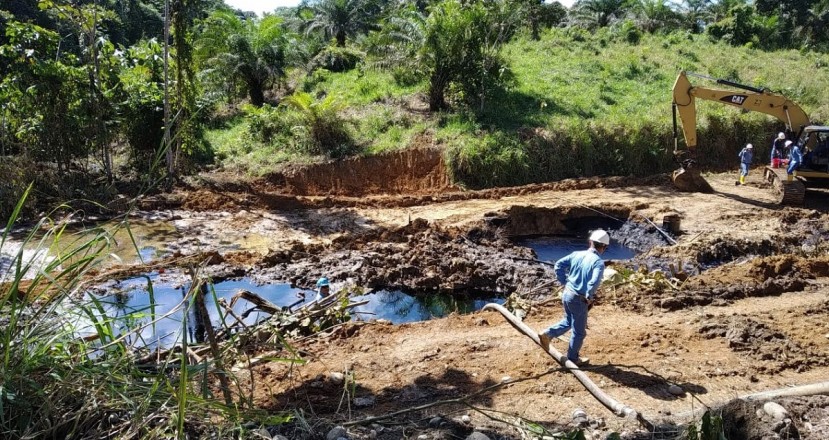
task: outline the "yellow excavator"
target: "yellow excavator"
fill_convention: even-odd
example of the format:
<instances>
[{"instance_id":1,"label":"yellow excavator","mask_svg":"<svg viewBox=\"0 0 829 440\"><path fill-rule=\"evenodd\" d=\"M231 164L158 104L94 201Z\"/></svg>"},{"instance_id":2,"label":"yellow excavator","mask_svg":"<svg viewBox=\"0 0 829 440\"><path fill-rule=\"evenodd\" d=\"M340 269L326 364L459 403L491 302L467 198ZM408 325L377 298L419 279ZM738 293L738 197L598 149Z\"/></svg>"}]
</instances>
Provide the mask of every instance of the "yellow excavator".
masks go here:
<instances>
[{"instance_id":1,"label":"yellow excavator","mask_svg":"<svg viewBox=\"0 0 829 440\"><path fill-rule=\"evenodd\" d=\"M796 173L797 179L787 175L786 170L782 168L765 167L764 176L775 186L779 196L778 202L787 205L802 205L805 194L805 187L801 179L818 179L829 178L829 127L823 126L811 125L808 116L799 106L784 96L772 93L768 90L740 84L726 80L713 78L688 72L680 72L673 87L673 100L674 154L681 167L673 173L673 182L680 191L714 192L709 183L701 177L693 157L693 153L697 144L695 99L699 98L737 107L745 111L755 111L774 116L785 124L788 137L799 144L806 157ZM738 89L740 91L712 89L694 86L690 83L688 76L698 77ZM687 150L680 150L678 146L677 113L681 121Z\"/></svg>"}]
</instances>

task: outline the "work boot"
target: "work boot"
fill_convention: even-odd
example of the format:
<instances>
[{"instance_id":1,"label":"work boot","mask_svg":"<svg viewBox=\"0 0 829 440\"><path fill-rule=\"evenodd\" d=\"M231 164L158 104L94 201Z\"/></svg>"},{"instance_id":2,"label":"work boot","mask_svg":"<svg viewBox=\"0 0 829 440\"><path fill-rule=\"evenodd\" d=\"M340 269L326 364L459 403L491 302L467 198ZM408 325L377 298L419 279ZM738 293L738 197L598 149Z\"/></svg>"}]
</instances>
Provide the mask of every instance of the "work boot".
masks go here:
<instances>
[{"instance_id":1,"label":"work boot","mask_svg":"<svg viewBox=\"0 0 829 440\"><path fill-rule=\"evenodd\" d=\"M745 184L745 176L740 176L740 184L743 185Z\"/></svg>"},{"instance_id":2,"label":"work boot","mask_svg":"<svg viewBox=\"0 0 829 440\"><path fill-rule=\"evenodd\" d=\"M577 366L582 367L589 364L589 358L585 357L579 357L578 360L567 359L569 360Z\"/></svg>"},{"instance_id":3,"label":"work boot","mask_svg":"<svg viewBox=\"0 0 829 440\"><path fill-rule=\"evenodd\" d=\"M539 343L541 346L545 351L549 351L549 350L551 339L546 333L538 333Z\"/></svg>"}]
</instances>

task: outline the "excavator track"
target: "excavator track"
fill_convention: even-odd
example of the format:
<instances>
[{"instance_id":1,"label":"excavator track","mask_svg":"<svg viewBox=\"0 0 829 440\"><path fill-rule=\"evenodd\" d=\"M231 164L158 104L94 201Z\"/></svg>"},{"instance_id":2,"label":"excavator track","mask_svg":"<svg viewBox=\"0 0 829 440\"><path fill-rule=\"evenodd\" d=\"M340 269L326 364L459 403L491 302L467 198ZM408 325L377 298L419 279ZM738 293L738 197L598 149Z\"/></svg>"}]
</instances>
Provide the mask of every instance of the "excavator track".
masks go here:
<instances>
[{"instance_id":1,"label":"excavator track","mask_svg":"<svg viewBox=\"0 0 829 440\"><path fill-rule=\"evenodd\" d=\"M802 206L804 202L806 188L804 184L796 178L788 182L788 176L785 168L774 168L766 166L765 171L765 177L774 187L778 194L778 203L783 205L792 206Z\"/></svg>"}]
</instances>

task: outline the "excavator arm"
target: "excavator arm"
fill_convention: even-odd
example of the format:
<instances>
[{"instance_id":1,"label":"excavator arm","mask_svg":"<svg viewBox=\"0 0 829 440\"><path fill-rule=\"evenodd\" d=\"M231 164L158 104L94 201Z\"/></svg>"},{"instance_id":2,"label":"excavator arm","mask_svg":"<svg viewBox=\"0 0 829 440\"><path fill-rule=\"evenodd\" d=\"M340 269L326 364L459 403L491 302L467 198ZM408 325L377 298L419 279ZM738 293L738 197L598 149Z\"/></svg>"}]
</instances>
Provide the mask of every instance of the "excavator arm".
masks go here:
<instances>
[{"instance_id":1,"label":"excavator arm","mask_svg":"<svg viewBox=\"0 0 829 440\"><path fill-rule=\"evenodd\" d=\"M787 130L795 134L805 126L809 124L809 118L800 106L784 96L771 93L767 90L744 85L725 80L710 78L680 71L673 88L673 107L678 114L681 121L687 148L692 149L697 145L696 124L696 112L695 99L700 99L713 101L739 108L745 111L754 111L770 115L775 117L786 125ZM744 90L741 92L730 90L719 90L693 86L688 79L688 75L698 76L715 82Z\"/></svg>"},{"instance_id":2,"label":"excavator arm","mask_svg":"<svg viewBox=\"0 0 829 440\"><path fill-rule=\"evenodd\" d=\"M693 153L697 143L696 99L713 101L739 108L745 111L755 111L773 116L785 124L788 131L795 134L810 123L808 117L800 106L783 96L772 93L767 90L744 85L721 79L717 79L690 73L680 72L674 84L673 92L674 155L682 166L673 173L673 180L677 188L683 191L712 192L711 186L700 176L693 159ZM741 91L713 89L693 86L688 79L689 75L704 78L720 84L739 89ZM685 140L687 151L679 151L678 140L677 114L679 116ZM678 160L681 153L687 154L684 159Z\"/></svg>"}]
</instances>

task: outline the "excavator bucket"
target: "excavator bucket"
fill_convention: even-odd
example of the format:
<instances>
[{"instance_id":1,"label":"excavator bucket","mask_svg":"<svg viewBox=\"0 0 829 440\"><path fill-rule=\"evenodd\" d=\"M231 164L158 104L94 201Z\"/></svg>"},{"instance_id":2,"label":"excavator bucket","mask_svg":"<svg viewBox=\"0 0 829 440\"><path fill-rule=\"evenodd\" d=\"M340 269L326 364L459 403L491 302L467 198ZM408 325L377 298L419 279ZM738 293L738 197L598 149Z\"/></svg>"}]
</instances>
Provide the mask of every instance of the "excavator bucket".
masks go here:
<instances>
[{"instance_id":1,"label":"excavator bucket","mask_svg":"<svg viewBox=\"0 0 829 440\"><path fill-rule=\"evenodd\" d=\"M676 188L681 191L686 192L695 192L712 193L714 191L710 184L704 179L694 167L681 167L673 172L672 179Z\"/></svg>"}]
</instances>

